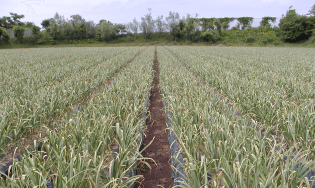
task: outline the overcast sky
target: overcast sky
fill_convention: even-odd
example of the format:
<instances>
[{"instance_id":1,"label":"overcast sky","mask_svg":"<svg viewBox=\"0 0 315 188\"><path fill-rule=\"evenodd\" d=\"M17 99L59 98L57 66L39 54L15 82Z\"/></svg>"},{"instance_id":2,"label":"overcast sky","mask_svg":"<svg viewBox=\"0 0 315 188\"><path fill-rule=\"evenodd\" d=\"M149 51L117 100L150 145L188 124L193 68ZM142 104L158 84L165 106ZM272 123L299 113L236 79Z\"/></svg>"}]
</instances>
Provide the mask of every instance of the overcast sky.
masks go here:
<instances>
[{"instance_id":1,"label":"overcast sky","mask_svg":"<svg viewBox=\"0 0 315 188\"><path fill-rule=\"evenodd\" d=\"M64 18L70 18L70 15L79 14L86 20L93 20L96 24L101 19L105 19L115 23L129 23L133 18L137 18L138 22L148 11L150 7L154 19L159 15L168 16L169 11L178 12L182 16L189 14L194 17L198 14L198 18L207 17L238 17L247 16L256 18L260 18L264 16L268 16L279 17L287 11L291 5L300 14L306 14L311 7L315 4L315 0L0 0L0 16L9 16L9 12L12 12L25 15L25 18L21 21L30 21L39 26L42 20L44 19L53 17L56 12L66 17Z\"/></svg>"}]
</instances>

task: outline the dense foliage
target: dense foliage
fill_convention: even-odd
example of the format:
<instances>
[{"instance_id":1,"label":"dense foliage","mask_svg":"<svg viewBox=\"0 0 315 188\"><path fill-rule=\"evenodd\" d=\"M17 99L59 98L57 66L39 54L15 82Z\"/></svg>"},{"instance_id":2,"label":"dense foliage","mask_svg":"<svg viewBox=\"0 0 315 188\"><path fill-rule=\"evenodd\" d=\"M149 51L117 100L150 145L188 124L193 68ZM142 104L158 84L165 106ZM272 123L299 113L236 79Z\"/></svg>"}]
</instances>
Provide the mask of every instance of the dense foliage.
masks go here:
<instances>
[{"instance_id":1,"label":"dense foliage","mask_svg":"<svg viewBox=\"0 0 315 188\"><path fill-rule=\"evenodd\" d=\"M5 81L0 80L0 112L1 119L0 126L0 156L9 148L8 144L16 146L23 143L25 136L30 137L35 132L44 135L28 147L36 146L41 140L43 150L24 150L25 154L20 161L14 161L10 169L11 175L4 179L0 176L0 187L46 187L47 182L53 182L54 187L128 187L140 177L131 173L132 169L136 167L138 161L143 159L139 149L145 124L145 118L141 115L146 111L145 104L152 81L152 69L154 53L154 48L134 47L135 48L121 47L117 48L72 48L0 50L0 72ZM83 103L82 98L89 98Z\"/></svg>"},{"instance_id":2,"label":"dense foliage","mask_svg":"<svg viewBox=\"0 0 315 188\"><path fill-rule=\"evenodd\" d=\"M0 187L46 187L48 182L53 182L55 187L129 187L141 177L133 173L139 161L147 165L143 156L141 144L144 134L147 109L148 95L152 87L153 75L152 69L155 53L159 62L159 88L163 93L164 108L168 117L169 131L177 137L179 153L175 152L172 157L182 154L184 160L178 160L183 168L183 179L173 179L183 187L313 187L314 170L315 166L314 154L315 135L314 50L305 48L275 48L223 47L174 46L154 47L69 48L40 48L5 50L0 50L0 73L2 77L0 81L0 156L28 147L21 156L20 160L14 160L9 169L9 175L1 174ZM265 27L263 31L267 33L272 31ZM31 149L38 146L41 141L41 149ZM32 143L24 143L32 139Z\"/></svg>"},{"instance_id":3,"label":"dense foliage","mask_svg":"<svg viewBox=\"0 0 315 188\"><path fill-rule=\"evenodd\" d=\"M180 153L184 155L182 165L186 172L184 181L179 179L175 180L181 182L183 187L304 187L313 187L314 172L306 178L305 175L315 167L314 155L315 127L314 104L315 104L313 63L314 49L262 48L241 48L195 47L166 46L158 48L158 55L160 66L160 89L165 93L163 100L167 105L166 109L171 115L171 130L177 136L180 147Z\"/></svg>"},{"instance_id":4,"label":"dense foliage","mask_svg":"<svg viewBox=\"0 0 315 188\"><path fill-rule=\"evenodd\" d=\"M21 26L17 26L17 25L13 27L14 34L14 38L15 37L17 41L22 42L23 40L25 29L25 28Z\"/></svg>"},{"instance_id":5,"label":"dense foliage","mask_svg":"<svg viewBox=\"0 0 315 188\"><path fill-rule=\"evenodd\" d=\"M7 29L12 28L14 28L12 27L17 25L20 26L25 26L26 24L20 21L20 20L24 18L24 17L23 13L22 15L18 15L17 13L10 12L10 16L4 16L1 18L0 19L0 27L9 28Z\"/></svg>"},{"instance_id":6,"label":"dense foliage","mask_svg":"<svg viewBox=\"0 0 315 188\"><path fill-rule=\"evenodd\" d=\"M188 15L182 17L176 12L169 12L168 17L159 16L155 19L152 17L151 10L138 21L135 17L129 24L115 24L102 18L97 25L92 21L86 21L81 15L71 15L69 20L63 16L56 13L53 18L44 19L41 24L44 30L39 33L35 30L36 26L31 22L21 22L20 20L25 16L10 12L11 17L4 16L0 20L0 27L9 28L19 28L18 32L20 32L22 27L26 29L31 28L35 37L30 37L26 40L16 39L20 42L30 42L39 44L46 43L55 44L57 39L69 43L73 40L90 39L95 39L99 41L112 42L110 41L123 42L133 42L137 39L141 39L142 41L161 40L180 42L197 42L220 43L240 43L279 44L283 42L298 42L307 40L314 34L315 22L314 5L306 16L297 14L295 10L290 8L280 20L279 28L275 25L277 18L268 16L262 18L259 27L252 28L254 17L247 17L199 18ZM309 41L314 41L315 35Z\"/></svg>"},{"instance_id":7,"label":"dense foliage","mask_svg":"<svg viewBox=\"0 0 315 188\"><path fill-rule=\"evenodd\" d=\"M109 41L114 39L118 37L118 33L119 35L123 30L124 32L125 26L121 24L114 24L108 21L104 20L102 21L101 21L97 29L97 31L96 38L101 41Z\"/></svg>"},{"instance_id":8,"label":"dense foliage","mask_svg":"<svg viewBox=\"0 0 315 188\"><path fill-rule=\"evenodd\" d=\"M252 17L239 17L241 18L237 18L237 19L239 23L237 25L238 28L244 30L250 27L252 23L254 18Z\"/></svg>"},{"instance_id":9,"label":"dense foliage","mask_svg":"<svg viewBox=\"0 0 315 188\"><path fill-rule=\"evenodd\" d=\"M1 27L0 28L0 40L1 38L4 42L8 43L10 39L10 37L6 31L5 28Z\"/></svg>"},{"instance_id":10,"label":"dense foliage","mask_svg":"<svg viewBox=\"0 0 315 188\"><path fill-rule=\"evenodd\" d=\"M306 40L312 35L315 28L315 17L308 17L304 15L301 15L297 14L295 10L288 10L286 14L280 21L280 22L279 26L282 33L282 36L285 41L293 42L297 42L302 40Z\"/></svg>"},{"instance_id":11,"label":"dense foliage","mask_svg":"<svg viewBox=\"0 0 315 188\"><path fill-rule=\"evenodd\" d=\"M276 21L276 17L263 17L261 23L260 21L260 26L271 27L271 26L270 22L275 23Z\"/></svg>"}]
</instances>

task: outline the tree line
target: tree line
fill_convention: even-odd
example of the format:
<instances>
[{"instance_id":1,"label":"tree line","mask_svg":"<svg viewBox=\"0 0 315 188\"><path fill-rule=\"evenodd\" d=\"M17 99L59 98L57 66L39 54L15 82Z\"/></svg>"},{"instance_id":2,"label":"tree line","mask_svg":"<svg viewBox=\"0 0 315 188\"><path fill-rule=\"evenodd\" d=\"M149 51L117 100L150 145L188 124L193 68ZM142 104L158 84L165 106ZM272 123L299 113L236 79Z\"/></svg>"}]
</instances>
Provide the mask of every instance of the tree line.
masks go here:
<instances>
[{"instance_id":1,"label":"tree line","mask_svg":"<svg viewBox=\"0 0 315 188\"><path fill-rule=\"evenodd\" d=\"M13 29L16 42L23 42L23 37L25 29L32 29L33 36L28 40L35 43L42 43L46 41L84 39L95 39L101 41L111 41L123 36L129 36L131 39L135 36L140 35L145 39L151 40L153 36L166 36L169 41L189 41L193 42L202 41L215 43L223 40L225 36L234 31L253 31L252 25L254 17L243 17L235 18L231 17L219 18L199 18L189 15L182 17L177 12L169 12L168 17L158 16L155 20L152 16L150 8L146 14L139 21L135 18L127 24L115 24L107 20L103 19L96 23L92 21L86 21L81 15L71 15L69 20L57 13L51 18L43 20L41 24L43 31L40 31L40 27L31 22L22 22L24 15L10 12L10 16L3 16L0 20L0 38L5 42L9 42L10 38L5 29ZM272 24L276 22L276 18L267 16L262 18L258 31L268 33L270 38L276 37L283 41L290 42L297 42L308 39L314 34L315 28L315 4L306 15L300 15L291 7L280 20L279 27L276 26L272 27ZM234 27L230 28L232 21L238 21ZM251 41L250 35L245 41Z\"/></svg>"}]
</instances>

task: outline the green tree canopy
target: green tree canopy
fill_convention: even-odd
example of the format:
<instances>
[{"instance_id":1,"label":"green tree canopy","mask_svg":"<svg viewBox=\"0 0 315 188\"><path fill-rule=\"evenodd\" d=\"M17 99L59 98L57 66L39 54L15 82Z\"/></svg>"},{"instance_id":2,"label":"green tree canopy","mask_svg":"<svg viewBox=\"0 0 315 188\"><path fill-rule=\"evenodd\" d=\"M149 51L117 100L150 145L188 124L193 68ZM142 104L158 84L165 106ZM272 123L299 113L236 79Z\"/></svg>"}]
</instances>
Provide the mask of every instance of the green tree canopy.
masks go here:
<instances>
[{"instance_id":1,"label":"green tree canopy","mask_svg":"<svg viewBox=\"0 0 315 188\"><path fill-rule=\"evenodd\" d=\"M311 36L314 29L314 19L311 18L306 16L297 14L295 10L293 9L292 9L287 11L285 16L281 19L279 25L282 35L283 39L288 42L297 42L302 40L306 40Z\"/></svg>"},{"instance_id":2,"label":"green tree canopy","mask_svg":"<svg viewBox=\"0 0 315 188\"><path fill-rule=\"evenodd\" d=\"M1 38L4 42L8 43L10 39L10 37L6 31L6 29L2 27L0 27L0 40Z\"/></svg>"},{"instance_id":3,"label":"green tree canopy","mask_svg":"<svg viewBox=\"0 0 315 188\"><path fill-rule=\"evenodd\" d=\"M13 27L13 26L17 25L21 26L25 26L25 23L21 22L20 20L24 18L24 15L22 14L20 15L16 13L10 12L10 16L4 16L1 18L0 19L0 27L3 27L8 29L12 29Z\"/></svg>"},{"instance_id":4,"label":"green tree canopy","mask_svg":"<svg viewBox=\"0 0 315 188\"><path fill-rule=\"evenodd\" d=\"M44 19L41 23L42 27L46 29L47 28L50 26L50 22L51 18L49 19Z\"/></svg>"},{"instance_id":5,"label":"green tree canopy","mask_svg":"<svg viewBox=\"0 0 315 188\"><path fill-rule=\"evenodd\" d=\"M263 17L261 23L260 21L260 26L271 27L271 26L270 22L275 23L276 21L276 17L272 17L266 16L268 17Z\"/></svg>"},{"instance_id":6,"label":"green tree canopy","mask_svg":"<svg viewBox=\"0 0 315 188\"><path fill-rule=\"evenodd\" d=\"M14 33L14 37L20 42L22 42L25 30L26 29L22 26L15 25L13 28Z\"/></svg>"},{"instance_id":7,"label":"green tree canopy","mask_svg":"<svg viewBox=\"0 0 315 188\"><path fill-rule=\"evenodd\" d=\"M239 23L237 25L238 28L244 30L250 27L252 23L254 18L252 17L239 17L241 18L237 18L237 19Z\"/></svg>"},{"instance_id":8,"label":"green tree canopy","mask_svg":"<svg viewBox=\"0 0 315 188\"><path fill-rule=\"evenodd\" d=\"M315 3L311 8L308 13L308 15L313 16L315 16Z\"/></svg>"}]
</instances>

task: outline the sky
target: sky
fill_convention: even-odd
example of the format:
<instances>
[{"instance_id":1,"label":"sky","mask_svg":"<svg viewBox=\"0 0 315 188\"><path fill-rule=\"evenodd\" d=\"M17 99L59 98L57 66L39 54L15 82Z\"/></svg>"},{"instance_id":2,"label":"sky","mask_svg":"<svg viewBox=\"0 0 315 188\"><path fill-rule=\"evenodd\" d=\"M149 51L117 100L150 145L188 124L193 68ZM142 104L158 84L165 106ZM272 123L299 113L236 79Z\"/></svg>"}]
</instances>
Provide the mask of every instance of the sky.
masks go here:
<instances>
[{"instance_id":1,"label":"sky","mask_svg":"<svg viewBox=\"0 0 315 188\"><path fill-rule=\"evenodd\" d=\"M266 16L278 17L278 22L281 17L289 8L291 4L298 14L307 14L311 7L315 4L315 0L0 0L0 17L5 16L10 16L9 12L12 12L25 15L25 18L21 20L33 22L38 26L40 26L41 21L48 18L52 18L55 14L57 12L65 17L70 19L70 15L79 14L87 21L93 21L97 23L102 19L108 20L114 23L120 23L124 24L130 22L135 18L140 21L143 16L148 13L150 7L153 18L162 15L166 18L171 10L173 12L178 12L181 17L189 14L193 17L201 18L220 17L241 17L245 16L259 18ZM254 24L259 23L259 19L254 20Z\"/></svg>"}]
</instances>

